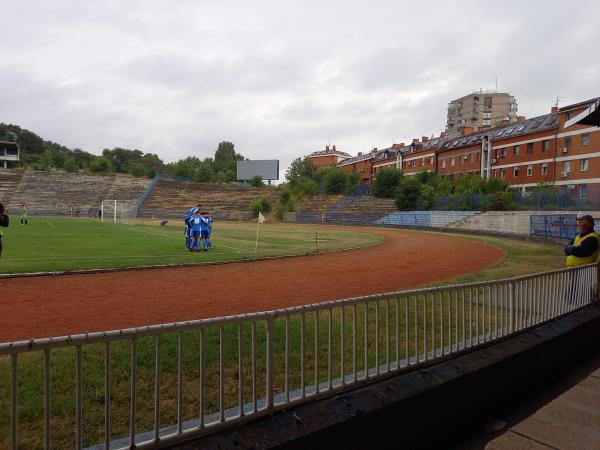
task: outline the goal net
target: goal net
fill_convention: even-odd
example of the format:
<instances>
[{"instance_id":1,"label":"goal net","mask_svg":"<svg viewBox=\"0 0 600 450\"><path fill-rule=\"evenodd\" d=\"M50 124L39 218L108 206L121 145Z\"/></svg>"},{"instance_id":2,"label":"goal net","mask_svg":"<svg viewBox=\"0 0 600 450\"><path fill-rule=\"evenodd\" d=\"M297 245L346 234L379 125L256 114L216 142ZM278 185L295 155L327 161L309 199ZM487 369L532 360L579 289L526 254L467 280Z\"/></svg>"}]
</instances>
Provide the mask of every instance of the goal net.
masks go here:
<instances>
[{"instance_id":1,"label":"goal net","mask_svg":"<svg viewBox=\"0 0 600 450\"><path fill-rule=\"evenodd\" d=\"M115 224L119 223L124 224L133 224L137 215L137 202L134 200L113 200L107 199L102 201L101 208L101 218L102 222L112 222Z\"/></svg>"}]
</instances>

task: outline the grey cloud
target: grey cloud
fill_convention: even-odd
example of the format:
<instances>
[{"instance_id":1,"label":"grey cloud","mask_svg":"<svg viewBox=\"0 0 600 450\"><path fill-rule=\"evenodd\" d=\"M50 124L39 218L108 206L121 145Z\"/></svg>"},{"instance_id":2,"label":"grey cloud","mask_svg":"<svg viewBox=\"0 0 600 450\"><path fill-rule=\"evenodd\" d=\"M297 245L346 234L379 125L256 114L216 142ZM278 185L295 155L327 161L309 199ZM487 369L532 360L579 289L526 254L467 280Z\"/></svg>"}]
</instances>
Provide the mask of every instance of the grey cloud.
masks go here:
<instances>
[{"instance_id":1,"label":"grey cloud","mask_svg":"<svg viewBox=\"0 0 600 450\"><path fill-rule=\"evenodd\" d=\"M446 103L477 88L493 88L497 76L500 88L518 97L520 112L528 116L547 113L555 96L567 96L570 103L600 94L599 32L594 19L600 15L600 5L594 1L579 2L577 8L565 8L564 2L549 0L542 7L532 2L421 2L313 1L203 2L121 1L85 2L62 0L42 3L25 0L4 4L5 27L0 46L1 121L17 123L58 142L99 153L103 148L121 145L156 153L168 162L192 154L201 157L210 156L221 139L234 141L239 151L252 158L280 157L282 169L296 157L323 146L330 140L345 151L354 152L436 133L444 128Z\"/></svg>"}]
</instances>

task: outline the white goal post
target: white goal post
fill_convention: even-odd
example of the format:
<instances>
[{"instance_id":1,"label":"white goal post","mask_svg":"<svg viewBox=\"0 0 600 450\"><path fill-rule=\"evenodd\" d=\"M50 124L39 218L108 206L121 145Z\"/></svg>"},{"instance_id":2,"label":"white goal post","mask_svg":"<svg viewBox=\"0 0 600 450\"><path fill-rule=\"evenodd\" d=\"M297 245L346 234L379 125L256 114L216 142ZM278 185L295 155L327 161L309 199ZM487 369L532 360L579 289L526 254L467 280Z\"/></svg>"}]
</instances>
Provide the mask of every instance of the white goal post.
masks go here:
<instances>
[{"instance_id":1,"label":"white goal post","mask_svg":"<svg viewBox=\"0 0 600 450\"><path fill-rule=\"evenodd\" d=\"M133 200L118 200L107 199L102 200L101 209L101 222L112 222L116 225L117 223L126 224L130 224L134 223L137 213L137 201Z\"/></svg>"}]
</instances>

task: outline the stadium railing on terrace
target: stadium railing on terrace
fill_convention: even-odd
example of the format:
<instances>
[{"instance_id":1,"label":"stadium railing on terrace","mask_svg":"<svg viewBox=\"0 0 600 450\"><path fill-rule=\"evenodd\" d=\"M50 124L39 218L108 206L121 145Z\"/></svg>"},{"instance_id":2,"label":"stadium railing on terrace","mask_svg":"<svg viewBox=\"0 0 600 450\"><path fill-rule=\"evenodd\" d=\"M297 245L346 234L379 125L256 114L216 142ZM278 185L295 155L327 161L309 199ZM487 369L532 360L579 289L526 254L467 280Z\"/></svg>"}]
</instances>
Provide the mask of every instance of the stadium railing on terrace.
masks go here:
<instances>
[{"instance_id":1,"label":"stadium railing on terrace","mask_svg":"<svg viewBox=\"0 0 600 450\"><path fill-rule=\"evenodd\" d=\"M83 447L82 393L85 389L82 368L88 346L100 345L103 350L104 372L99 368L98 377L104 380L104 443L92 443L109 448L145 448L166 446L185 439L229 427L249 418L270 414L275 411L421 366L484 345L563 316L597 302L598 264L492 281L404 291L339 300L266 312L77 335L0 344L0 358L8 358L10 377L10 447L18 449L19 417L19 391L33 389L19 380L19 360L25 353L36 352L43 355L43 440L45 448L51 448L52 399L53 373L50 356L56 351L73 351L75 359L74 383L75 405L75 448ZM111 389L114 377L111 371L111 347L125 341L129 350L129 435L117 440L112 440ZM147 417L154 425L148 432L138 434L140 418L137 407L138 381L138 343L143 338L151 339L149 347L155 361L153 417ZM186 332L198 332L194 345L199 351L199 391L197 419L183 420L185 367L184 336ZM161 352L161 343L168 335L176 336L176 350L168 362L176 371L176 420L167 427L161 427L163 408L161 393L163 387L161 358L168 359ZM217 354L212 367L218 374L217 381L209 385L218 390L216 405L207 403L207 357ZM235 407L226 407L225 395L236 389ZM306 356L312 348L314 370L310 371ZM232 349L232 361L226 361L225 348ZM244 368L249 362L252 370L239 370L236 378L234 369ZM299 341L298 346L291 347L295 335Z\"/></svg>"}]
</instances>

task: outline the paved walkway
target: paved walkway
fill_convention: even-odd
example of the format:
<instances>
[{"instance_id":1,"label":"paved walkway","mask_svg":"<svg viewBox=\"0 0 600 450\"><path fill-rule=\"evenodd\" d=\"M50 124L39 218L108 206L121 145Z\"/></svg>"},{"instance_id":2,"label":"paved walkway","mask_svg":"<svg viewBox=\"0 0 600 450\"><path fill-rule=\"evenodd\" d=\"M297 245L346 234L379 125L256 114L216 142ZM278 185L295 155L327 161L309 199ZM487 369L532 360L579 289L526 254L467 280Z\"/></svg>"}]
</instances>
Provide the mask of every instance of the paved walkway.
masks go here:
<instances>
[{"instance_id":1,"label":"paved walkway","mask_svg":"<svg viewBox=\"0 0 600 450\"><path fill-rule=\"evenodd\" d=\"M591 372L588 376L531 415L510 428L504 433L486 445L485 450L537 450L558 449L562 450L581 449L600 449L600 362L596 362L596 371Z\"/></svg>"}]
</instances>

